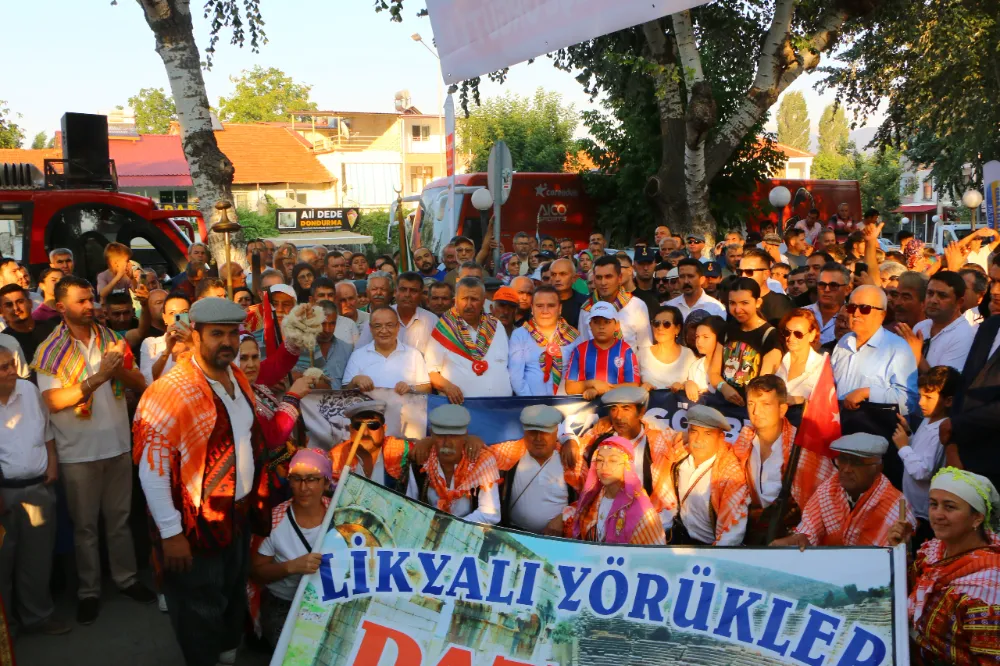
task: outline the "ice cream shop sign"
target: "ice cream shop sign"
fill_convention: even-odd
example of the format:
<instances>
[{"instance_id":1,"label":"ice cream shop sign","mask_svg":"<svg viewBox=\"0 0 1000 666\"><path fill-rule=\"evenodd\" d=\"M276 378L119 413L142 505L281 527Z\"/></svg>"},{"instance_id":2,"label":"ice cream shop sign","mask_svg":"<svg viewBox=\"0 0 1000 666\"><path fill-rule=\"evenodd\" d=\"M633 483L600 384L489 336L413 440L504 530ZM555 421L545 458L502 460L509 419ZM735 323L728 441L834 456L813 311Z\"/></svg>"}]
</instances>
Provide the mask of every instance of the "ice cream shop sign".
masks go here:
<instances>
[{"instance_id":1,"label":"ice cream shop sign","mask_svg":"<svg viewBox=\"0 0 1000 666\"><path fill-rule=\"evenodd\" d=\"M286 208L276 210L276 225L279 232L328 231L352 231L359 216L359 210L355 208Z\"/></svg>"}]
</instances>

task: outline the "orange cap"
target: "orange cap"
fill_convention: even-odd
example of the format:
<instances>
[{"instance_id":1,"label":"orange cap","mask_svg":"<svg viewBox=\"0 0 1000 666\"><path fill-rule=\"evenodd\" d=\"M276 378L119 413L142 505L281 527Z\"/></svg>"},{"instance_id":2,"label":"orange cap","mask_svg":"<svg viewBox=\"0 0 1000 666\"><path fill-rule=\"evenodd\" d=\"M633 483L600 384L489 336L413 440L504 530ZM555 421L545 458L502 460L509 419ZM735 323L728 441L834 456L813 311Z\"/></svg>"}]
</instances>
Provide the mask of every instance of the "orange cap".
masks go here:
<instances>
[{"instance_id":1,"label":"orange cap","mask_svg":"<svg viewBox=\"0 0 1000 666\"><path fill-rule=\"evenodd\" d=\"M519 303L519 299L518 292L508 286L503 286L496 291L492 301L503 301L510 302L515 304Z\"/></svg>"}]
</instances>

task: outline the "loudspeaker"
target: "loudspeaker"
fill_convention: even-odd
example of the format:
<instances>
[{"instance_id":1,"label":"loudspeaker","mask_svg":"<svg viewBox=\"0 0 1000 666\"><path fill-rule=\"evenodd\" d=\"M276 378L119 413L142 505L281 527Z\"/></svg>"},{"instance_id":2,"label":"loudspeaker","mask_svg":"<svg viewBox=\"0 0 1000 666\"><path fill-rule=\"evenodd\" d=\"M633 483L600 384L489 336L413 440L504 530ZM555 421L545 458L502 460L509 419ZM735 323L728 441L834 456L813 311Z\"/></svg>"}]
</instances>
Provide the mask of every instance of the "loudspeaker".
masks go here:
<instances>
[{"instance_id":1,"label":"loudspeaker","mask_svg":"<svg viewBox=\"0 0 1000 666\"><path fill-rule=\"evenodd\" d=\"M63 159L68 160L66 167L66 176L72 182L104 183L111 180L108 139L108 124L106 116L101 115L66 112L61 120Z\"/></svg>"}]
</instances>

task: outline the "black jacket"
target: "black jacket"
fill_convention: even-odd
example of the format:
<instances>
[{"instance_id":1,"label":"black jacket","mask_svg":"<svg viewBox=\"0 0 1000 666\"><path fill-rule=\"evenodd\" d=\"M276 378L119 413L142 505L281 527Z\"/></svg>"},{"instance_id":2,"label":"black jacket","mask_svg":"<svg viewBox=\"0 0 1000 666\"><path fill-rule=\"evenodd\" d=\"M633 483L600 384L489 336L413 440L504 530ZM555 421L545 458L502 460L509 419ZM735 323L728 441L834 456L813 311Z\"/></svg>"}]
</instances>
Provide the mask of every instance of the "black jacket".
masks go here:
<instances>
[{"instance_id":1,"label":"black jacket","mask_svg":"<svg viewBox=\"0 0 1000 666\"><path fill-rule=\"evenodd\" d=\"M970 471L987 476L996 486L1000 481L1000 449L997 445L997 437L1000 432L1000 350L990 356L990 349L1000 330L1000 316L994 316L983 321L980 325L964 367L958 392L954 399L951 413L952 427L952 441L956 443L964 467Z\"/></svg>"}]
</instances>

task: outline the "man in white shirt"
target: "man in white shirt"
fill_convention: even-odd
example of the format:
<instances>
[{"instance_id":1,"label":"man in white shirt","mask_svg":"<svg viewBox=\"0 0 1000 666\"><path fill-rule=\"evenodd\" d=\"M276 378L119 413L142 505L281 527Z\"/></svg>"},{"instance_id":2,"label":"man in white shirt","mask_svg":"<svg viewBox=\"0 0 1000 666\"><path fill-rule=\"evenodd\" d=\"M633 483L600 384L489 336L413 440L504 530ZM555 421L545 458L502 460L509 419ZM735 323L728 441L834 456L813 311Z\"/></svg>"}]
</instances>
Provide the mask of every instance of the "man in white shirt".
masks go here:
<instances>
[{"instance_id":1,"label":"man in white shirt","mask_svg":"<svg viewBox=\"0 0 1000 666\"><path fill-rule=\"evenodd\" d=\"M373 341L353 352L348 362L343 379L346 388L368 391L378 388L392 389L401 396L410 392L428 393L432 390L423 357L418 351L399 341L397 336L400 326L398 314L391 307L380 307L371 313L369 327Z\"/></svg>"},{"instance_id":2,"label":"man in white shirt","mask_svg":"<svg viewBox=\"0 0 1000 666\"><path fill-rule=\"evenodd\" d=\"M746 530L750 493L743 467L725 439L725 433L731 429L729 422L718 410L702 405L694 405L687 411L688 427L687 446L674 463L668 480L677 499L677 509L673 515L673 529L668 542L672 545L698 545L735 546L741 544Z\"/></svg>"},{"instance_id":3,"label":"man in white shirt","mask_svg":"<svg viewBox=\"0 0 1000 666\"><path fill-rule=\"evenodd\" d=\"M523 408L520 418L524 431L524 438L515 443L520 454L511 467L503 472L503 493L501 503L502 525L538 534L562 536L562 510L576 500L576 492L567 480L578 470L565 468L559 450L558 429L563 420L562 412L548 405L533 405Z\"/></svg>"},{"instance_id":4,"label":"man in white shirt","mask_svg":"<svg viewBox=\"0 0 1000 666\"><path fill-rule=\"evenodd\" d=\"M357 346L363 329L367 326L369 317L368 313L358 310L358 295L357 288L351 280L344 280L337 283L335 289L336 304L340 310L334 336L354 346Z\"/></svg>"},{"instance_id":5,"label":"man in white shirt","mask_svg":"<svg viewBox=\"0 0 1000 666\"><path fill-rule=\"evenodd\" d=\"M101 569L99 549L98 518L103 514L112 579L123 593L141 603L152 603L157 597L137 579L134 545L129 524L132 494L131 440L124 388L141 394L146 385L123 339L94 321L94 292L89 282L76 276L66 276L57 283L55 291L57 306L64 320L38 348L33 363L42 397L49 411L70 515L73 520L76 562L79 575L77 621L84 625L96 621L100 608Z\"/></svg>"},{"instance_id":6,"label":"man in white shirt","mask_svg":"<svg viewBox=\"0 0 1000 666\"><path fill-rule=\"evenodd\" d=\"M914 325L912 330L904 323L897 324L896 330L910 345L918 362L918 373L925 374L934 366L946 365L962 372L978 328L972 325L960 312L966 289L965 280L956 272L947 270L937 272L928 281L925 299L924 310L928 318Z\"/></svg>"},{"instance_id":7,"label":"man in white shirt","mask_svg":"<svg viewBox=\"0 0 1000 666\"><path fill-rule=\"evenodd\" d=\"M508 369L508 338L503 326L494 318L483 313L486 293L483 283L478 278L466 277L458 281L454 308L440 317L425 353L426 366L433 388L448 397L450 402L459 404L467 397L506 397L513 394Z\"/></svg>"},{"instance_id":8,"label":"man in white shirt","mask_svg":"<svg viewBox=\"0 0 1000 666\"><path fill-rule=\"evenodd\" d=\"M54 619L54 606L49 586L56 531L56 496L52 486L58 478L58 459L47 410L36 387L26 380L18 378L14 354L9 348L0 345L0 497L2 501L0 524L5 532L0 551L0 598L5 600L10 621L16 616L27 631L51 635L67 633L71 627Z\"/></svg>"},{"instance_id":9,"label":"man in white shirt","mask_svg":"<svg viewBox=\"0 0 1000 666\"><path fill-rule=\"evenodd\" d=\"M172 369L179 354L190 349L190 327L184 322L184 316L190 311L190 302L182 292L174 292L165 300L163 308L163 321L167 329L163 336L146 338L142 343L140 350L140 369L147 384L151 384L162 375Z\"/></svg>"},{"instance_id":10,"label":"man in white shirt","mask_svg":"<svg viewBox=\"0 0 1000 666\"><path fill-rule=\"evenodd\" d=\"M708 295L704 290L706 282L704 263L696 259L689 258L680 261L677 266L678 276L682 291L682 295L667 302L667 304L678 308L685 320L693 310L703 310L712 315L716 315L725 319L727 315L726 310L720 301Z\"/></svg>"},{"instance_id":11,"label":"man in white shirt","mask_svg":"<svg viewBox=\"0 0 1000 666\"><path fill-rule=\"evenodd\" d=\"M158 533L164 571L162 585L177 639L187 664L234 663L236 649L241 641L246 609L245 588L249 570L249 543L251 519L270 519L266 507L263 438L254 415L254 394L245 376L234 363L239 347L239 328L246 316L241 307L227 299L211 297L197 301L191 308L193 354L146 390L137 409L134 423L137 470Z\"/></svg>"},{"instance_id":12,"label":"man in white shirt","mask_svg":"<svg viewBox=\"0 0 1000 666\"><path fill-rule=\"evenodd\" d=\"M824 265L820 272L816 283L817 295L817 302L810 304L805 308L812 311L820 328L820 344L827 344L836 341L835 327L837 314L847 301L851 291L852 279L849 271L840 264L831 262Z\"/></svg>"},{"instance_id":13,"label":"man in white shirt","mask_svg":"<svg viewBox=\"0 0 1000 666\"><path fill-rule=\"evenodd\" d=\"M619 313L618 319L621 329L621 336L637 355L641 349L652 346L652 337L648 308L642 300L627 293L622 287L622 274L620 262L611 255L596 260L593 269L595 289L599 300L611 303ZM593 337L589 324L590 310L596 301L591 297L582 307L579 317L578 329L582 340L587 340Z\"/></svg>"},{"instance_id":14,"label":"man in white shirt","mask_svg":"<svg viewBox=\"0 0 1000 666\"><path fill-rule=\"evenodd\" d=\"M414 349L422 355L426 349L429 339L438 319L435 314L419 306L423 291L423 280L418 273L407 272L398 276L395 293L395 303L391 307L398 313L400 323L398 334L399 341L409 347ZM371 327L363 327L356 347L362 347L373 341Z\"/></svg>"}]
</instances>

